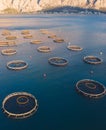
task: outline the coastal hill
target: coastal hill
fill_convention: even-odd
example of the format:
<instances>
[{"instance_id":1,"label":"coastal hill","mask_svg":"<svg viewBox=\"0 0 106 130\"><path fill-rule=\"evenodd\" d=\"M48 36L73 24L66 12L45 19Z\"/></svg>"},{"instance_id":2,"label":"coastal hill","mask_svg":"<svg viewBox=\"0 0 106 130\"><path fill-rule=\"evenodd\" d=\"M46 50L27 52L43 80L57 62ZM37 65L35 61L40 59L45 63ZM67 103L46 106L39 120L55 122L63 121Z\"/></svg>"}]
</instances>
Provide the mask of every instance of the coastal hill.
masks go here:
<instances>
[{"instance_id":1,"label":"coastal hill","mask_svg":"<svg viewBox=\"0 0 106 130\"><path fill-rule=\"evenodd\" d=\"M62 7L62 8L67 6L72 7L79 7L83 9L94 9L99 10L106 11L106 0L56 0L58 1L54 0L7 0L9 1L5 0L1 0L0 3L0 13L23 13L36 12L44 10L51 9L55 8Z\"/></svg>"}]
</instances>

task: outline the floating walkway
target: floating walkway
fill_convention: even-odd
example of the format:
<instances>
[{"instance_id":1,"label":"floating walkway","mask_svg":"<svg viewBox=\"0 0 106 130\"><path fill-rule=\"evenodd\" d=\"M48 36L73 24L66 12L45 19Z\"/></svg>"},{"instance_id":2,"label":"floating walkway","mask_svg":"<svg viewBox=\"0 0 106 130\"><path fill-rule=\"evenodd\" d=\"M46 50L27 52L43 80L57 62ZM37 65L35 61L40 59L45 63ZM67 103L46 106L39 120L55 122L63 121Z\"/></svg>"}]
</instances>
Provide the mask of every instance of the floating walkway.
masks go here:
<instances>
[{"instance_id":1,"label":"floating walkway","mask_svg":"<svg viewBox=\"0 0 106 130\"><path fill-rule=\"evenodd\" d=\"M2 108L4 113L9 117L15 119L21 119L29 117L34 114L37 110L38 109L38 105L37 100L33 95L26 92L16 92L14 93L13 93L9 95L6 97L5 98L2 103Z\"/></svg>"},{"instance_id":2,"label":"floating walkway","mask_svg":"<svg viewBox=\"0 0 106 130\"><path fill-rule=\"evenodd\" d=\"M78 81L76 85L76 90L83 95L90 98L98 98L102 97L106 94L106 90L105 86L98 82L93 80L88 79L85 79Z\"/></svg>"}]
</instances>

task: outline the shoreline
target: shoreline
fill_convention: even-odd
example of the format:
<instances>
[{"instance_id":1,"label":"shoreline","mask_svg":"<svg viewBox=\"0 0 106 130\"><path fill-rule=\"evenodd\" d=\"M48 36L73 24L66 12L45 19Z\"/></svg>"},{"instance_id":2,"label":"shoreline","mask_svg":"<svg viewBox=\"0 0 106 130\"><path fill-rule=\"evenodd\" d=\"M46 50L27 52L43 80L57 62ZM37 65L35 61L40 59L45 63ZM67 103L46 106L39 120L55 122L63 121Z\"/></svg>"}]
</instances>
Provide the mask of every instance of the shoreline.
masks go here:
<instances>
[{"instance_id":1,"label":"shoreline","mask_svg":"<svg viewBox=\"0 0 106 130\"><path fill-rule=\"evenodd\" d=\"M14 10L10 8L11 9L6 9L1 11L0 14L1 15L24 15L39 14L82 14L86 15L91 14L106 14L106 10L98 9L88 8L74 7L68 6L64 6L62 7L57 7L44 9L37 11L22 12L14 11L15 9Z\"/></svg>"}]
</instances>

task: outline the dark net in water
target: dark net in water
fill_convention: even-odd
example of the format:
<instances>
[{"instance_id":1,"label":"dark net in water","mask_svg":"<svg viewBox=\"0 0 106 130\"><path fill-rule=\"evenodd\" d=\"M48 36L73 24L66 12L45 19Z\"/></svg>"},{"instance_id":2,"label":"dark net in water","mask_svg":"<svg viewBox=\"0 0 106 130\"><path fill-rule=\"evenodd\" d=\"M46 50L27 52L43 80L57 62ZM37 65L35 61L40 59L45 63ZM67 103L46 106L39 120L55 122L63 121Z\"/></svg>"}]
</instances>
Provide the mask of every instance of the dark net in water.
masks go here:
<instances>
[{"instance_id":1,"label":"dark net in water","mask_svg":"<svg viewBox=\"0 0 106 130\"><path fill-rule=\"evenodd\" d=\"M98 82L93 80L83 79L85 80L81 80L77 82L76 87L77 91L82 94L82 95L87 96L91 98L98 98L104 96L106 94L106 90L105 86Z\"/></svg>"},{"instance_id":2,"label":"dark net in water","mask_svg":"<svg viewBox=\"0 0 106 130\"><path fill-rule=\"evenodd\" d=\"M85 93L96 94L102 93L104 91L103 87L99 84L95 82L92 82L87 81L79 83L78 88L79 86L79 89L85 92Z\"/></svg>"},{"instance_id":3,"label":"dark net in water","mask_svg":"<svg viewBox=\"0 0 106 130\"><path fill-rule=\"evenodd\" d=\"M12 97L11 97L6 101L4 105L5 109L11 113L18 114L20 114L25 113L33 109L35 106L36 105L35 102L34 98L33 98L29 96L25 96L25 98L23 96L24 95L18 95L20 96L17 95ZM20 98L22 97L23 97L24 98ZM17 100L18 98L18 102Z\"/></svg>"},{"instance_id":4,"label":"dark net in water","mask_svg":"<svg viewBox=\"0 0 106 130\"><path fill-rule=\"evenodd\" d=\"M26 63L22 62L17 63L19 62L15 63L12 63L8 65L11 67L22 67L26 65Z\"/></svg>"}]
</instances>

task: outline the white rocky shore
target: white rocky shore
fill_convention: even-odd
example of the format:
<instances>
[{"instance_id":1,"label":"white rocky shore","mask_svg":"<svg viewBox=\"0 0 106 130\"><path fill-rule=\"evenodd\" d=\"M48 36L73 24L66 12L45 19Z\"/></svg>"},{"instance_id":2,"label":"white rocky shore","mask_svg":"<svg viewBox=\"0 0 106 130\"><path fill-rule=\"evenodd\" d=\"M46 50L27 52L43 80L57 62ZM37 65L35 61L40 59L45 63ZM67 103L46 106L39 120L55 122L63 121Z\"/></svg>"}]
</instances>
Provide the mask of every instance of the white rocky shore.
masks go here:
<instances>
[{"instance_id":1,"label":"white rocky shore","mask_svg":"<svg viewBox=\"0 0 106 130\"><path fill-rule=\"evenodd\" d=\"M0 0L0 13L9 13L13 12L20 13L29 12L33 12L40 11L40 10L52 7L57 7L70 6L75 7L88 8L99 9L97 10L102 9L106 9L106 0Z\"/></svg>"}]
</instances>

